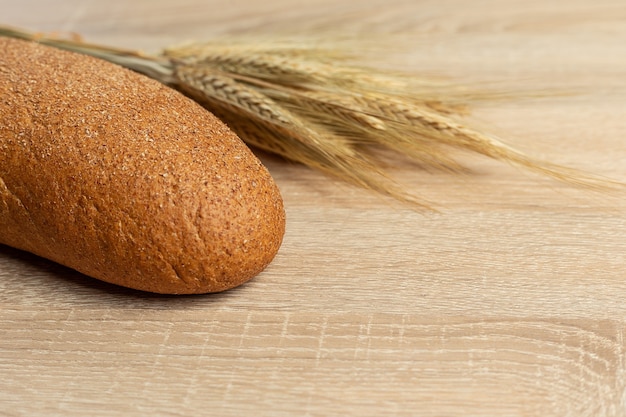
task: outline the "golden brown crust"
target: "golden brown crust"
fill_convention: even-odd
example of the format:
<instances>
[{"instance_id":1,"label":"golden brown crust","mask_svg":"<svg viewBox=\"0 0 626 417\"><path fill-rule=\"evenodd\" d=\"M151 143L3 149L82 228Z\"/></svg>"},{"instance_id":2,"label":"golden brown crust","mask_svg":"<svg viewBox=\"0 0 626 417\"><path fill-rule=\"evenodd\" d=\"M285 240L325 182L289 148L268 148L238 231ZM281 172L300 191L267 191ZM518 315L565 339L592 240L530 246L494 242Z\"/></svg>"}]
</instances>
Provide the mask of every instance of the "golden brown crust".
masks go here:
<instances>
[{"instance_id":1,"label":"golden brown crust","mask_svg":"<svg viewBox=\"0 0 626 417\"><path fill-rule=\"evenodd\" d=\"M284 233L285 217L281 196L269 173L243 143L218 119L184 96L152 80L104 61L27 42L0 38L0 242L38 254L101 280L145 291L179 294L222 291L247 281L267 266L278 250Z\"/></svg>"}]
</instances>

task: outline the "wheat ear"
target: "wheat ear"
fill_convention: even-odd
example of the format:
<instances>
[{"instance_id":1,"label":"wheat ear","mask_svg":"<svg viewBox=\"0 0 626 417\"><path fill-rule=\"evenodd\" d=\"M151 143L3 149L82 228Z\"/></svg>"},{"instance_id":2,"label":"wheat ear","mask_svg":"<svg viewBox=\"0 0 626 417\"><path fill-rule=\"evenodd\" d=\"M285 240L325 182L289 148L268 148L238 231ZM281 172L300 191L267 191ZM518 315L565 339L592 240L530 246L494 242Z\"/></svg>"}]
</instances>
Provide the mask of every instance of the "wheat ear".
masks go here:
<instances>
[{"instance_id":1,"label":"wheat ear","mask_svg":"<svg viewBox=\"0 0 626 417\"><path fill-rule=\"evenodd\" d=\"M234 43L222 44L198 43L163 50L159 56L147 56L136 52L85 43L76 39L61 39L0 27L0 35L29 39L57 47L98 57L143 73L185 93L219 116L249 144L304 164L351 183L421 207L428 207L425 202L397 186L388 176L383 163L371 149L381 147L393 150L424 166L456 172L465 170L452 156L451 149L462 149L512 164L577 185L596 188L622 187L622 184L531 158L490 135L465 126L458 121L465 108L455 91L425 79L344 65L339 56L312 48L270 43ZM329 56L339 60L329 62Z\"/></svg>"}]
</instances>

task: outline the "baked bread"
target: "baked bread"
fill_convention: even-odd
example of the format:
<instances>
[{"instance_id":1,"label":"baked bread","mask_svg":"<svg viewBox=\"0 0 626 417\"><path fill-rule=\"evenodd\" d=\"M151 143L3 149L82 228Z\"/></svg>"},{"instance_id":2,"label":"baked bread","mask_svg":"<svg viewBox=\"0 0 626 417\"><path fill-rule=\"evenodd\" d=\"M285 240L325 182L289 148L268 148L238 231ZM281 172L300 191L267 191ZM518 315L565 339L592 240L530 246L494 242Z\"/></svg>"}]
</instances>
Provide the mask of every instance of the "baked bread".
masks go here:
<instances>
[{"instance_id":1,"label":"baked bread","mask_svg":"<svg viewBox=\"0 0 626 417\"><path fill-rule=\"evenodd\" d=\"M280 247L285 229L285 214L280 193L268 171L240 139L213 115L185 96L151 79L101 60L25 41L0 38L0 242L44 257L101 280L131 288L158 293L183 294L215 292L232 288L252 278L270 263Z\"/></svg>"}]
</instances>

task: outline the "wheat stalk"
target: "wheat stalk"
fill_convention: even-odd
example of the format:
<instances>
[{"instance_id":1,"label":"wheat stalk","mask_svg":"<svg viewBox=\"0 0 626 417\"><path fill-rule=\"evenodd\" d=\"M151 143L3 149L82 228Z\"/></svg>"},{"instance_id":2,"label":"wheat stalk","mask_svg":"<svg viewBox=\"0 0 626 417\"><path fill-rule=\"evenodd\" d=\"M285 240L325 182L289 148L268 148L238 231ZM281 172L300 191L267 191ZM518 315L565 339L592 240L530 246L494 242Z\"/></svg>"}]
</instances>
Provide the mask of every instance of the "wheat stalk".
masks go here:
<instances>
[{"instance_id":1,"label":"wheat stalk","mask_svg":"<svg viewBox=\"0 0 626 417\"><path fill-rule=\"evenodd\" d=\"M304 164L351 183L421 207L427 207L424 201L398 187L388 176L381 161L372 150L378 147L386 148L406 156L424 166L457 172L465 169L454 160L450 151L456 148L477 153L571 183L593 188L622 187L618 183L531 158L501 142L497 137L463 126L458 119L465 110L454 91L429 80L345 65L339 55L312 48L271 43L245 43L233 42L226 44L197 43L163 50L159 56L147 56L137 52L84 43L79 39L63 39L35 34L11 28L0 27L0 35L32 40L56 47L91 55L135 70L183 92L223 119L248 144ZM328 62L330 56L337 61Z\"/></svg>"}]
</instances>

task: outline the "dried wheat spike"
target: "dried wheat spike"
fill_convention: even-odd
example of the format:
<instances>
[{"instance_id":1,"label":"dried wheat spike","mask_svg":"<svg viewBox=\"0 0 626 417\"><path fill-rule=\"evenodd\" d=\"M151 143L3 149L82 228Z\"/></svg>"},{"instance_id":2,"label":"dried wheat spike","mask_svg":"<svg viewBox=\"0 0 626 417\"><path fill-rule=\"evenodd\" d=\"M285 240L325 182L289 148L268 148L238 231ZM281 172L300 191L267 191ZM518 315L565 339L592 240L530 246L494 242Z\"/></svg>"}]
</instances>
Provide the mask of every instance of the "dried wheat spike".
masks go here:
<instances>
[{"instance_id":1,"label":"dried wheat spike","mask_svg":"<svg viewBox=\"0 0 626 417\"><path fill-rule=\"evenodd\" d=\"M346 181L421 207L427 206L412 194L399 188L388 177L383 163L371 149L387 148L416 162L421 166L456 172L466 170L453 157L452 149L460 149L480 154L577 185L599 189L622 188L623 184L531 158L488 134L471 129L460 122L460 117L466 113L467 105L460 100L468 96L466 92L429 79L366 68L349 66L337 51L329 51L292 44L229 42L225 44L198 43L165 49L160 56L146 56L136 52L83 43L75 39L65 40L34 35L23 31L0 27L0 35L36 40L53 46L91 55L114 62L150 76L185 93L222 118L249 144L304 164Z\"/></svg>"}]
</instances>

